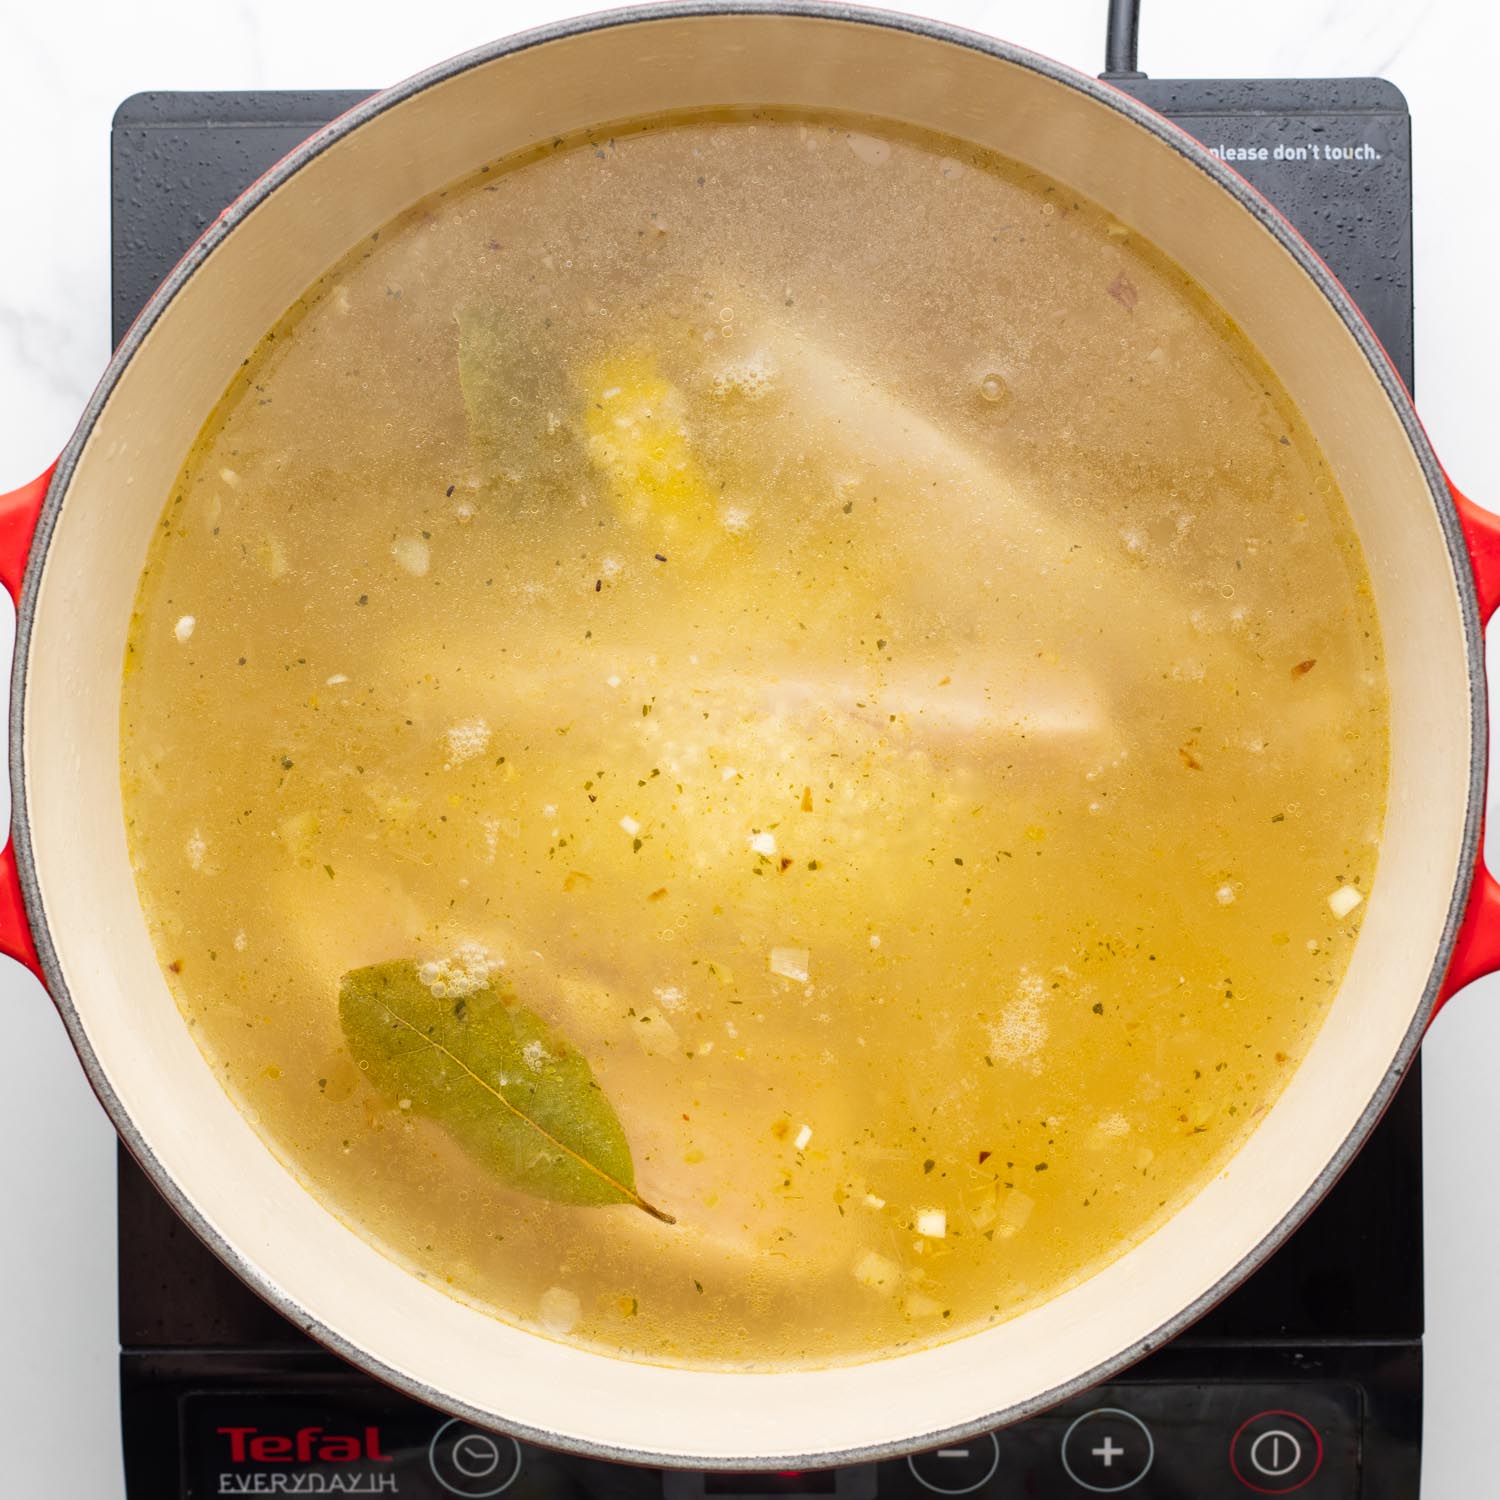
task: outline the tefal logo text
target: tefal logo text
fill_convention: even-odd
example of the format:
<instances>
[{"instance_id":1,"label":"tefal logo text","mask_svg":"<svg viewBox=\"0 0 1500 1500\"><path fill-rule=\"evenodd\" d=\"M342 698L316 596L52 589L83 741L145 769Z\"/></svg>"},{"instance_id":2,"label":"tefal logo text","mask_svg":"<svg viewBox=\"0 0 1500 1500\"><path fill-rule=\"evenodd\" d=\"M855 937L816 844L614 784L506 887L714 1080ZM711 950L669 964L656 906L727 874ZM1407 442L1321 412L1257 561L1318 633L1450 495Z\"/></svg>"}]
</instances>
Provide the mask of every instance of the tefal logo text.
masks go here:
<instances>
[{"instance_id":1,"label":"tefal logo text","mask_svg":"<svg viewBox=\"0 0 1500 1500\"><path fill-rule=\"evenodd\" d=\"M293 1435L266 1433L255 1427L219 1427L215 1431L229 1440L231 1462L239 1463L349 1463L367 1461L391 1463L393 1458L381 1451L379 1428L374 1426L365 1427L361 1435L330 1433L318 1426L299 1428Z\"/></svg>"}]
</instances>

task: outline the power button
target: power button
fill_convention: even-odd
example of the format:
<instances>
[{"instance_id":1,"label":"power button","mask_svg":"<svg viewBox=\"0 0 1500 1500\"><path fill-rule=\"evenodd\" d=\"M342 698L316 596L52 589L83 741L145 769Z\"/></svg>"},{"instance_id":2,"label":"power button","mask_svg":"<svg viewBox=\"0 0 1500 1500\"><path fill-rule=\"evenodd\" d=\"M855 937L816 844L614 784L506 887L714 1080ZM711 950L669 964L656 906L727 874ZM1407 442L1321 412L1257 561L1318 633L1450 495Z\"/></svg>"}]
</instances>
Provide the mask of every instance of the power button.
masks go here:
<instances>
[{"instance_id":1,"label":"power button","mask_svg":"<svg viewBox=\"0 0 1500 1500\"><path fill-rule=\"evenodd\" d=\"M1303 1417L1288 1411L1271 1410L1259 1413L1242 1424L1231 1442L1230 1461L1234 1474L1245 1487L1256 1493L1272 1495L1289 1494L1303 1487L1316 1475L1323 1461L1323 1444L1317 1430Z\"/></svg>"}]
</instances>

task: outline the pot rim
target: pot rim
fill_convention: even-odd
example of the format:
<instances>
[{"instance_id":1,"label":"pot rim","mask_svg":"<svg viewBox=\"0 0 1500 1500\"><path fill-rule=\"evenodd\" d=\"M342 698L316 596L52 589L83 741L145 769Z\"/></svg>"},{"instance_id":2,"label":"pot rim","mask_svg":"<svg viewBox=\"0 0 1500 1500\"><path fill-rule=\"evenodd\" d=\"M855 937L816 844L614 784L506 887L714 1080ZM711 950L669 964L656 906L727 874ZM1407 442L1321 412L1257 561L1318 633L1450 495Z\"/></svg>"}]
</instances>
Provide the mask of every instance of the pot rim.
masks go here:
<instances>
[{"instance_id":1,"label":"pot rim","mask_svg":"<svg viewBox=\"0 0 1500 1500\"><path fill-rule=\"evenodd\" d=\"M175 297L218 245L270 195L328 148L389 109L476 67L550 43L614 27L715 17L774 16L880 27L966 48L1070 87L1148 131L1230 194L1287 252L1329 301L1364 356L1396 412L1422 472L1446 541L1462 616L1470 689L1470 773L1461 849L1443 932L1420 999L1391 1064L1352 1129L1297 1203L1219 1281L1135 1343L1066 1381L982 1418L907 1439L843 1450L775 1456L778 1466L810 1468L884 1460L975 1436L1043 1411L1108 1379L1167 1342L1228 1295L1276 1252L1348 1166L1391 1101L1432 1018L1469 894L1470 876L1478 856L1487 782L1487 717L1482 628L1476 591L1456 507L1445 475L1391 360L1341 283L1292 224L1243 178L1171 121L1111 84L1000 39L938 20L870 7L812 0L665 0L572 17L498 39L442 61L366 99L312 135L258 179L206 228L149 299L118 345L58 462L37 523L17 612L9 717L13 847L27 913L45 980L91 1085L124 1143L171 1207L221 1261L281 1315L342 1359L420 1402L523 1439L599 1460L678 1468L753 1471L767 1467L765 1453L732 1458L664 1455L537 1429L448 1396L345 1339L252 1265L206 1219L153 1153L108 1080L63 975L40 893L28 809L24 747L26 686L37 596L56 521L85 446L125 369Z\"/></svg>"}]
</instances>

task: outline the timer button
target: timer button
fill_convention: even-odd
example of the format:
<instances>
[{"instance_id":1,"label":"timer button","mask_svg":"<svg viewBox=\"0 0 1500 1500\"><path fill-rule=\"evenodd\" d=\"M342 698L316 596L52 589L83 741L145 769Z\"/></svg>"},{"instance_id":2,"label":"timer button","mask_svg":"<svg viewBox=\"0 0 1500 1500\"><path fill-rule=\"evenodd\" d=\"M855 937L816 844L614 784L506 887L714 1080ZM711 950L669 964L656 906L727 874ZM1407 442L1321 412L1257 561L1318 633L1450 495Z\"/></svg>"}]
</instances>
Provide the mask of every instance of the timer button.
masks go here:
<instances>
[{"instance_id":1,"label":"timer button","mask_svg":"<svg viewBox=\"0 0 1500 1500\"><path fill-rule=\"evenodd\" d=\"M502 1494L518 1477L522 1464L521 1449L513 1438L483 1431L457 1418L444 1423L434 1434L429 1445L428 1460L431 1471L444 1490L465 1500L484 1500Z\"/></svg>"},{"instance_id":2,"label":"timer button","mask_svg":"<svg viewBox=\"0 0 1500 1500\"><path fill-rule=\"evenodd\" d=\"M1272 1495L1290 1494L1306 1485L1320 1469L1323 1459L1323 1445L1318 1432L1305 1418L1288 1411L1266 1411L1250 1418L1237 1431L1231 1443L1230 1460L1234 1474L1246 1488L1256 1493Z\"/></svg>"}]
</instances>

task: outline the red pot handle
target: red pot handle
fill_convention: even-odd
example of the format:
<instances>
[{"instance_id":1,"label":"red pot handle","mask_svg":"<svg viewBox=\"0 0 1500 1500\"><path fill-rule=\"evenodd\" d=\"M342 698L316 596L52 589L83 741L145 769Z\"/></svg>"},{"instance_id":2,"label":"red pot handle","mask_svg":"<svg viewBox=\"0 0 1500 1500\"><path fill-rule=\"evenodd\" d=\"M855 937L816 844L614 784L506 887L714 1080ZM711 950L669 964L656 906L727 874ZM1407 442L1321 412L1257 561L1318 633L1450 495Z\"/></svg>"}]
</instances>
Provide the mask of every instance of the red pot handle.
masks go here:
<instances>
[{"instance_id":1,"label":"red pot handle","mask_svg":"<svg viewBox=\"0 0 1500 1500\"><path fill-rule=\"evenodd\" d=\"M1500 971L1500 883L1488 869L1483 856L1483 824L1481 820L1480 854L1477 860L1468 901L1447 972L1434 1009L1434 1015L1453 994L1480 977ZM1500 605L1500 516L1479 507L1448 481L1469 551L1482 624L1487 624Z\"/></svg>"},{"instance_id":2,"label":"red pot handle","mask_svg":"<svg viewBox=\"0 0 1500 1500\"><path fill-rule=\"evenodd\" d=\"M18 606L35 527L56 466L55 464L33 482L0 497L0 581ZM4 849L0 851L0 953L18 960L45 982L24 904L12 838L7 837Z\"/></svg>"}]
</instances>

